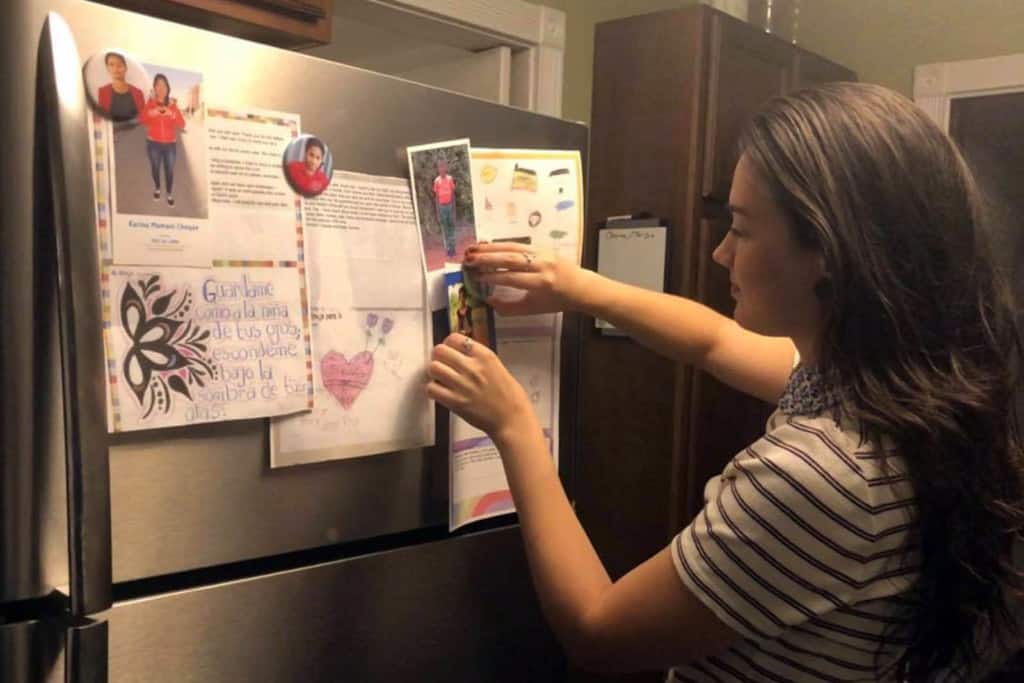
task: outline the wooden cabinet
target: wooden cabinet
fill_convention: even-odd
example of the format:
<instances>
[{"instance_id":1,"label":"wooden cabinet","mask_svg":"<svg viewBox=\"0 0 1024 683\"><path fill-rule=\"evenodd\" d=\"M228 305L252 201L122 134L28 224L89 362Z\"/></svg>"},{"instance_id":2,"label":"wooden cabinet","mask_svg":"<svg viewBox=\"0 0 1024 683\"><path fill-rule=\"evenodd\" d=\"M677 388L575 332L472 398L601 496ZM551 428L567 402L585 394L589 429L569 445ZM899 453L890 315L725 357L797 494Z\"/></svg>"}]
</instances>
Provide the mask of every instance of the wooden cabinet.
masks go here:
<instances>
[{"instance_id":1,"label":"wooden cabinet","mask_svg":"<svg viewBox=\"0 0 1024 683\"><path fill-rule=\"evenodd\" d=\"M667 283L670 292L699 300L729 316L734 311L726 270L712 261L711 253L728 229L727 202L738 135L746 121L766 99L797 87L833 80L855 80L851 71L704 5L598 24L595 45L588 220L583 259L588 268L596 266L597 225L607 216L647 211L666 220L670 228ZM579 471L576 478L577 512L611 574L617 577L659 550L701 509L703 485L732 457L761 434L772 406L734 391L708 375L659 356L627 338L604 337L591 327L582 341Z\"/></svg>"},{"instance_id":2,"label":"wooden cabinet","mask_svg":"<svg viewBox=\"0 0 1024 683\"><path fill-rule=\"evenodd\" d=\"M829 82L856 80L856 75L850 70L840 65L825 59L815 54L802 49L796 49L794 58L793 79L794 87L801 88Z\"/></svg>"},{"instance_id":3,"label":"wooden cabinet","mask_svg":"<svg viewBox=\"0 0 1024 683\"><path fill-rule=\"evenodd\" d=\"M283 47L296 48L330 43L332 20L332 0L96 0L102 3L164 19L246 39Z\"/></svg>"},{"instance_id":4,"label":"wooden cabinet","mask_svg":"<svg viewBox=\"0 0 1024 683\"><path fill-rule=\"evenodd\" d=\"M717 14L710 18L710 45L707 69L707 106L704 120L705 150L702 195L726 202L736 159L736 140L748 116L762 103L771 97L788 91L794 79L794 51L792 45L739 21Z\"/></svg>"}]
</instances>

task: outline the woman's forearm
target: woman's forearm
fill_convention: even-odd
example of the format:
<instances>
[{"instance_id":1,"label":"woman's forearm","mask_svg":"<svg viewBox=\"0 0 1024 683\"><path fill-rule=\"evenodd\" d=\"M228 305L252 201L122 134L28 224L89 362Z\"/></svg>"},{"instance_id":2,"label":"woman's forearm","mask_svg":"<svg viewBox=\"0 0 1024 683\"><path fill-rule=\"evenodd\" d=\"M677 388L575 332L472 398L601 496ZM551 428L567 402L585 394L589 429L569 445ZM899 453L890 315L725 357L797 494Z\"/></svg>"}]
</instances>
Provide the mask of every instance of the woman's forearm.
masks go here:
<instances>
[{"instance_id":1,"label":"woman's forearm","mask_svg":"<svg viewBox=\"0 0 1024 683\"><path fill-rule=\"evenodd\" d=\"M577 301L580 312L609 322L641 343L666 356L684 362L701 365L725 326L732 324L731 320L700 303L681 297L653 291L609 279L591 271L584 271L586 280Z\"/></svg>"},{"instance_id":2,"label":"woman's forearm","mask_svg":"<svg viewBox=\"0 0 1024 683\"><path fill-rule=\"evenodd\" d=\"M587 610L597 604L603 592L611 586L611 581L566 496L539 424L532 412L511 425L494 439L501 453L510 489L515 503L534 584L547 619L566 649L572 654L587 648Z\"/></svg>"}]
</instances>

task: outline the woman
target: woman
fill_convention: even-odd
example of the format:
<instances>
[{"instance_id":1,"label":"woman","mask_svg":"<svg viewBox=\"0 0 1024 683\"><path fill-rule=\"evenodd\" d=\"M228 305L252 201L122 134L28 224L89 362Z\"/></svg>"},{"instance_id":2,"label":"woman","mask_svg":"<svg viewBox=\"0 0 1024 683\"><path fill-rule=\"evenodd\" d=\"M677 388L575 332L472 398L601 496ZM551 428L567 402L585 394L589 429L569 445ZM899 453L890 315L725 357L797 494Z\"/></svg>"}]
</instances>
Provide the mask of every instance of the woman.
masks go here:
<instances>
[{"instance_id":1,"label":"woman","mask_svg":"<svg viewBox=\"0 0 1024 683\"><path fill-rule=\"evenodd\" d=\"M100 109L109 115L116 122L130 121L137 118L144 105L143 92L126 81L127 69L126 57L118 52L107 52L104 57L104 62L111 82L99 88L97 98Z\"/></svg>"},{"instance_id":2,"label":"woman","mask_svg":"<svg viewBox=\"0 0 1024 683\"><path fill-rule=\"evenodd\" d=\"M311 137L305 142L303 161L297 160L287 163L287 172L294 189L301 194L308 197L318 195L326 188L330 181L323 168L325 149L323 144L319 139Z\"/></svg>"},{"instance_id":3,"label":"woman","mask_svg":"<svg viewBox=\"0 0 1024 683\"><path fill-rule=\"evenodd\" d=\"M161 193L160 171L162 166L166 190L166 200L168 205L173 207L175 203L172 195L174 180L174 168L176 160L178 129L185 129L185 121L174 99L170 98L170 86L167 77L159 72L153 79L153 96L147 101L140 122L147 127L147 152L150 163L152 178L154 183L153 200L159 201Z\"/></svg>"},{"instance_id":4,"label":"woman","mask_svg":"<svg viewBox=\"0 0 1024 683\"><path fill-rule=\"evenodd\" d=\"M730 198L734 223L713 257L729 271L735 303L734 322L694 302L617 283L565 263L543 259L516 244L480 245L467 254L466 265L482 270L481 279L527 291L519 302L492 300L497 310L508 315L572 309L609 321L655 349L704 369L739 389L779 404L762 438L737 455L705 491L705 509L666 549L612 583L564 496L525 392L490 351L455 334L434 350L427 393L491 435L501 451L541 604L568 652L586 665L609 669L672 667L675 680L928 680L940 673L969 680L975 678L1001 646L1018 645L1010 600L1022 587L1009 553L1024 520L1020 438L1012 405L1019 349L1006 289L996 276L981 231L981 207L971 175L950 139L908 100L878 86L835 84L773 100L752 122L743 138Z\"/></svg>"}]
</instances>

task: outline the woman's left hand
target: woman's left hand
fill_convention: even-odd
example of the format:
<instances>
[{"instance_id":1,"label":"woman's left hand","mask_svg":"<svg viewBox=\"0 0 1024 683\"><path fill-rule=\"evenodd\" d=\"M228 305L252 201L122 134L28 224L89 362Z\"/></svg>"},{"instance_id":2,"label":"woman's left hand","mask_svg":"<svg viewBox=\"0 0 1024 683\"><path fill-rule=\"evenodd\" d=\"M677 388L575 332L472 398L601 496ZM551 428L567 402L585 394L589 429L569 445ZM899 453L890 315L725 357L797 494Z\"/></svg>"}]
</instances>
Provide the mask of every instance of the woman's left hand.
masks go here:
<instances>
[{"instance_id":1,"label":"woman's left hand","mask_svg":"<svg viewBox=\"0 0 1024 683\"><path fill-rule=\"evenodd\" d=\"M511 375L493 351L485 345L474 341L462 334L453 333L434 348L428 373L431 380L426 388L429 396L496 440L515 428L531 415L532 409L525 391Z\"/></svg>"}]
</instances>

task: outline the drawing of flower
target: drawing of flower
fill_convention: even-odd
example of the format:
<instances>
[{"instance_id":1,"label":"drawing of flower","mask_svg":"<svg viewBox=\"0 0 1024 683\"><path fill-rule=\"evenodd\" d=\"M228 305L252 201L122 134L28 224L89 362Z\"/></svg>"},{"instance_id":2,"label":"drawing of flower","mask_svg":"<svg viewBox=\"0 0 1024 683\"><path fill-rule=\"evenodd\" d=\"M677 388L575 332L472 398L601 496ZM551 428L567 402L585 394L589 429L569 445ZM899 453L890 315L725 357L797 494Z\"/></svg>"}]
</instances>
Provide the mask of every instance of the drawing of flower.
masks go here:
<instances>
[{"instance_id":1,"label":"drawing of flower","mask_svg":"<svg viewBox=\"0 0 1024 683\"><path fill-rule=\"evenodd\" d=\"M205 386L203 378L212 379L217 373L206 354L210 332L201 328L186 317L192 306L192 294L186 290L175 303L177 289L162 294L159 275L154 275L145 281L137 279L138 291L130 281L126 285L120 301L121 324L132 344L125 356L122 366L123 375L144 413L142 419L148 418L155 408L166 414L172 409L172 391L193 401L189 385Z\"/></svg>"},{"instance_id":2,"label":"drawing of flower","mask_svg":"<svg viewBox=\"0 0 1024 683\"><path fill-rule=\"evenodd\" d=\"M378 315L373 313L369 313L366 319L366 323L368 328L374 328L378 320Z\"/></svg>"},{"instance_id":3,"label":"drawing of flower","mask_svg":"<svg viewBox=\"0 0 1024 683\"><path fill-rule=\"evenodd\" d=\"M394 327L394 320L390 318L385 318L382 323L380 337L378 338L378 342L374 350L374 354L381 346L385 345L385 338Z\"/></svg>"}]
</instances>

